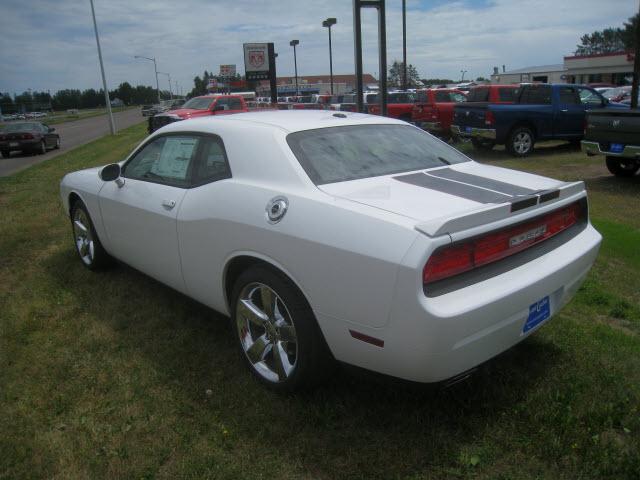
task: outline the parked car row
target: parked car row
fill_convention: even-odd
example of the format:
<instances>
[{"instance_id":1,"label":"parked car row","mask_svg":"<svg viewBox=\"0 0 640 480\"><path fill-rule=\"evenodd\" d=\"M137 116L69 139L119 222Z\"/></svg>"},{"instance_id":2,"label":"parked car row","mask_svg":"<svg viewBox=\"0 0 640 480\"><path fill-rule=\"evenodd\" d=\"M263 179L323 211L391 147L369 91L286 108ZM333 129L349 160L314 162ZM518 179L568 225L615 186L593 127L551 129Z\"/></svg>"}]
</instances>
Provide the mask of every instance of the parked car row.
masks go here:
<instances>
[{"instance_id":1,"label":"parked car row","mask_svg":"<svg viewBox=\"0 0 640 480\"><path fill-rule=\"evenodd\" d=\"M26 113L2 114L1 119L3 121L9 121L20 120L31 119L42 118L47 117L48 114L44 112L28 112Z\"/></svg>"}]
</instances>

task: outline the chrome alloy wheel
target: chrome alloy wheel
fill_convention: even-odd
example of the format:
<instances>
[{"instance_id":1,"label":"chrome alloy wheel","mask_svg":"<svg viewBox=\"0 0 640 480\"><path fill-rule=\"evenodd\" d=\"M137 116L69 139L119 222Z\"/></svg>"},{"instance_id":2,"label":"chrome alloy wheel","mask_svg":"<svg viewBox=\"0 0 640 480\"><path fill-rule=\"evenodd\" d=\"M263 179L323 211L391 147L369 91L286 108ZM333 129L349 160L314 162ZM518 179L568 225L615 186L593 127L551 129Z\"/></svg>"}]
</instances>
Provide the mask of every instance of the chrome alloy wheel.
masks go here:
<instances>
[{"instance_id":1,"label":"chrome alloy wheel","mask_svg":"<svg viewBox=\"0 0 640 480\"><path fill-rule=\"evenodd\" d=\"M95 248L93 236L91 232L90 222L86 213L82 208L77 208L74 213L73 222L73 231L77 250L83 262L88 266L92 264L95 254Z\"/></svg>"},{"instance_id":2,"label":"chrome alloy wheel","mask_svg":"<svg viewBox=\"0 0 640 480\"><path fill-rule=\"evenodd\" d=\"M532 139L530 134L526 132L519 132L515 137L513 144L514 149L518 154L522 154L527 153L531 149L532 143Z\"/></svg>"},{"instance_id":3,"label":"chrome alloy wheel","mask_svg":"<svg viewBox=\"0 0 640 480\"><path fill-rule=\"evenodd\" d=\"M236 306L236 327L243 351L254 369L262 378L270 382L276 383L284 381L292 375L297 364L298 350L296 331L293 321L283 300L267 285L260 283L250 283L243 288L238 298Z\"/></svg>"}]
</instances>

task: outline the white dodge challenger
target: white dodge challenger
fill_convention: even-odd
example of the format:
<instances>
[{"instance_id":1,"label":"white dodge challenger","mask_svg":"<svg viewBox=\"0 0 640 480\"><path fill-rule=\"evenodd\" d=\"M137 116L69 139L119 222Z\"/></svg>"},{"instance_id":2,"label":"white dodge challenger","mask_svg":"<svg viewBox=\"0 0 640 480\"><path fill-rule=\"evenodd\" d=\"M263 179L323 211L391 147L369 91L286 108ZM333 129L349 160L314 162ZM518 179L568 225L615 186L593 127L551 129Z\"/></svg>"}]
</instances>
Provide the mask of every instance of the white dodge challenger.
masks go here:
<instances>
[{"instance_id":1,"label":"white dodge challenger","mask_svg":"<svg viewBox=\"0 0 640 480\"><path fill-rule=\"evenodd\" d=\"M317 111L277 111L193 119L168 125L147 138L121 163L69 173L61 182L61 200L70 217L76 249L83 264L91 270L105 266L113 257L230 317L235 339L252 374L274 389L292 390L319 379L333 359L392 376L419 382L436 382L459 376L524 339L552 317L576 292L596 258L602 238L589 222L586 192L582 182L568 183L517 171L479 164L432 136L405 122L370 115Z\"/></svg>"}]
</instances>

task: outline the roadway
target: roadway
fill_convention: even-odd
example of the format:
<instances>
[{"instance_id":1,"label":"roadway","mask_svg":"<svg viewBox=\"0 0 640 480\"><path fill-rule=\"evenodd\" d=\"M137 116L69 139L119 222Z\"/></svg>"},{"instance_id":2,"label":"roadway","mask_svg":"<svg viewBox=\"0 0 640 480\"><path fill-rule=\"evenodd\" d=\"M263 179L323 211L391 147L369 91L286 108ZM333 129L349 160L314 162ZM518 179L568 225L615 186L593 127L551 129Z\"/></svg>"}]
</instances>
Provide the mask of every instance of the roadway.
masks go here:
<instances>
[{"instance_id":1,"label":"roadway","mask_svg":"<svg viewBox=\"0 0 640 480\"><path fill-rule=\"evenodd\" d=\"M51 150L43 155L33 155L20 152L13 152L10 158L0 158L0 177L12 175L31 166L53 158L74 148L92 141L110 133L109 123L107 114L55 125L54 126L61 139L61 148L57 150ZM114 113L114 118L117 131L144 121L140 108L134 108Z\"/></svg>"}]
</instances>

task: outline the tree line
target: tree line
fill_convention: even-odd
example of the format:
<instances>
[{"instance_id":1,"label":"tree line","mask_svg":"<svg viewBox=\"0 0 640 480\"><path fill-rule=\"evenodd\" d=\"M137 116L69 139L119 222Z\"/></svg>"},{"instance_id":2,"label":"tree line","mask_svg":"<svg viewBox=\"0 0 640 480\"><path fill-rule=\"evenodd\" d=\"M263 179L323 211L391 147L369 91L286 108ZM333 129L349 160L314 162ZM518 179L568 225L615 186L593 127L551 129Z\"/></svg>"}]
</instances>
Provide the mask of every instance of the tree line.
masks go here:
<instances>
[{"instance_id":1,"label":"tree line","mask_svg":"<svg viewBox=\"0 0 640 480\"><path fill-rule=\"evenodd\" d=\"M601 31L596 31L590 34L585 34L580 38L581 44L576 47L575 55L589 55L631 51L635 48L635 38L634 34L639 22L640 17L640 13L628 19L624 24L622 28L607 28Z\"/></svg>"},{"instance_id":2,"label":"tree line","mask_svg":"<svg viewBox=\"0 0 640 480\"><path fill-rule=\"evenodd\" d=\"M26 111L84 109L105 107L104 89L87 89L83 90L77 89L62 89L52 95L48 92L26 91L21 94L12 96L8 93L0 93L0 106L3 113L10 113ZM127 82L123 82L114 90L109 91L110 100L120 99L126 105L157 104L157 93L154 87L140 85L133 87ZM168 91L160 91L161 99L167 99L171 96Z\"/></svg>"}]
</instances>

